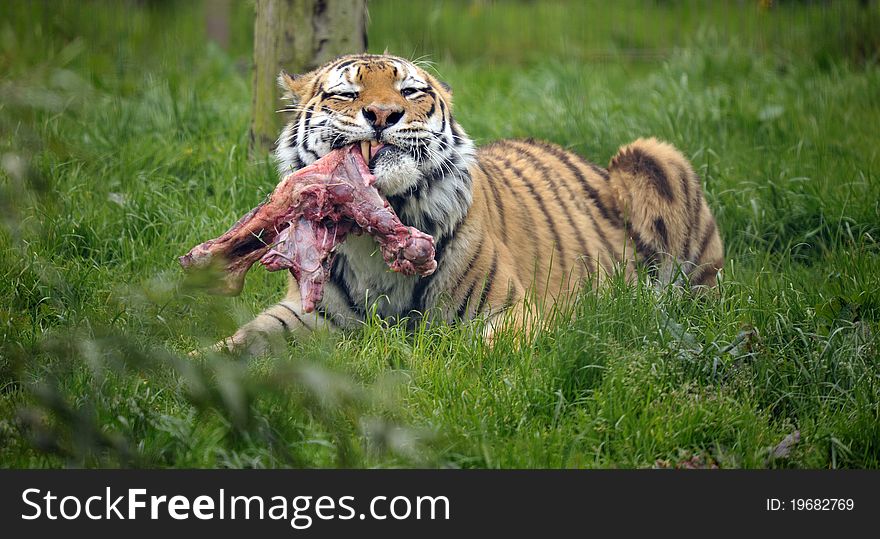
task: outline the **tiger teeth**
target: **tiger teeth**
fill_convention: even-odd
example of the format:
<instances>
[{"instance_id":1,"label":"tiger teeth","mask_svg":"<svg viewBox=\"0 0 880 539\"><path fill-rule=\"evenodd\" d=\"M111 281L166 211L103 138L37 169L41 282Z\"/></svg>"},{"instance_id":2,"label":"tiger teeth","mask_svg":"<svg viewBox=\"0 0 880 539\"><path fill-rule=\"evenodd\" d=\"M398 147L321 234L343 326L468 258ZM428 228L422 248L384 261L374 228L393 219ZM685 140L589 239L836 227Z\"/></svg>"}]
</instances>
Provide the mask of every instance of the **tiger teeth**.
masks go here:
<instances>
[{"instance_id":1,"label":"tiger teeth","mask_svg":"<svg viewBox=\"0 0 880 539\"><path fill-rule=\"evenodd\" d=\"M365 140L360 142L360 150L364 160L368 164L370 160L370 149L371 143Z\"/></svg>"}]
</instances>

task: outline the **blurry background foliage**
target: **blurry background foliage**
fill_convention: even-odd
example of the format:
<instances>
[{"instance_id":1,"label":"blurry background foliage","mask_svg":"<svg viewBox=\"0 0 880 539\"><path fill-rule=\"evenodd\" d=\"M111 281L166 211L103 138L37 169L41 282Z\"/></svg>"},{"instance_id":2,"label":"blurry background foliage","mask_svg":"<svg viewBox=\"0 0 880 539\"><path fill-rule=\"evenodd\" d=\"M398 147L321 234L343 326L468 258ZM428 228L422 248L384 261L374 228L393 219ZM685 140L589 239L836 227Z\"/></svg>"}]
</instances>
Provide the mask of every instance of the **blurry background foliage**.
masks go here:
<instances>
[{"instance_id":1,"label":"blurry background foliage","mask_svg":"<svg viewBox=\"0 0 880 539\"><path fill-rule=\"evenodd\" d=\"M371 318L360 331L334 335L320 333L278 345L272 355L247 362L217 355L193 362L184 353L226 335L281 293L286 279L255 269L240 299L212 298L201 292L205 281L182 279L175 257L221 231L264 196L277 182L271 162L247 160L253 9L251 2L117 1L0 1L0 466L164 466L765 467L877 467L880 462L880 379L876 341L880 311L878 128L880 124L880 9L875 1L448 1L370 0L369 48L428 62L454 88L456 117L478 142L529 136L553 140L603 165L621 143L652 134L676 143L695 162L728 249L728 263L719 295L696 300L679 292L613 283L598 294L586 294L528 346L517 348L505 337L491 350L481 346L473 327L419 327L413 334ZM206 30L211 17L226 29L221 40Z\"/></svg>"}]
</instances>

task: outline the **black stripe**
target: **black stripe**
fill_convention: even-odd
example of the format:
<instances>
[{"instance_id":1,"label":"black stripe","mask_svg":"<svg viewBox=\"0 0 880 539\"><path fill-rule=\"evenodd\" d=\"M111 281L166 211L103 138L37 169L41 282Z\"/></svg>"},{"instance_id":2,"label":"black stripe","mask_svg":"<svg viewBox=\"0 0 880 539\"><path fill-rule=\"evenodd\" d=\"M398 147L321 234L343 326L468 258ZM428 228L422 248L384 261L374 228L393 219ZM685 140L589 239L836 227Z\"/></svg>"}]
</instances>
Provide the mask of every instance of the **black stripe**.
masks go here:
<instances>
[{"instance_id":1,"label":"black stripe","mask_svg":"<svg viewBox=\"0 0 880 539\"><path fill-rule=\"evenodd\" d=\"M544 142L535 142L535 144L557 157L571 172L578 181L585 193L589 197L604 219L619 228L623 225L620 218L615 212L609 210L602 202L598 193L576 165L569 160L569 155L573 155L552 144Z\"/></svg>"},{"instance_id":2,"label":"black stripe","mask_svg":"<svg viewBox=\"0 0 880 539\"><path fill-rule=\"evenodd\" d=\"M702 196L702 190L698 178L695 186L694 201L696 204L696 208L692 215L692 220L690 224L689 243L687 247L686 260L693 261L694 250L693 249L697 232L701 229L702 223L702 211L704 204Z\"/></svg>"},{"instance_id":3,"label":"black stripe","mask_svg":"<svg viewBox=\"0 0 880 539\"><path fill-rule=\"evenodd\" d=\"M423 196L427 196L432 188L444 180L446 176L442 167L443 166L432 169L427 175L423 174L421 175L418 182L410 190L408 196L414 197L419 201Z\"/></svg>"},{"instance_id":4,"label":"black stripe","mask_svg":"<svg viewBox=\"0 0 880 539\"><path fill-rule=\"evenodd\" d=\"M488 274L485 279L483 288L477 308L476 312L480 314L494 283L494 279L497 268L497 250L493 257L493 261Z\"/></svg>"},{"instance_id":5,"label":"black stripe","mask_svg":"<svg viewBox=\"0 0 880 539\"><path fill-rule=\"evenodd\" d=\"M633 242L636 246L636 253L642 256L643 261L647 264L651 264L655 262L654 259L657 255L657 251L656 251L642 239L641 235L634 230L630 230L628 235L632 238Z\"/></svg>"},{"instance_id":6,"label":"black stripe","mask_svg":"<svg viewBox=\"0 0 880 539\"><path fill-rule=\"evenodd\" d=\"M438 263L439 268L439 263L443 256L448 245L452 243L457 233L465 220L463 216L454 226L452 230L448 235L438 238L438 244L435 250L435 259Z\"/></svg>"},{"instance_id":7,"label":"black stripe","mask_svg":"<svg viewBox=\"0 0 880 539\"><path fill-rule=\"evenodd\" d=\"M508 292L503 306L503 310L507 309L513 305L516 295L516 291L515 287L508 283Z\"/></svg>"},{"instance_id":8,"label":"black stripe","mask_svg":"<svg viewBox=\"0 0 880 539\"><path fill-rule=\"evenodd\" d=\"M607 182L610 178L608 171L604 168L586 159L579 154L573 151L564 149L568 155L572 156L582 165L587 167L600 176L604 180Z\"/></svg>"},{"instance_id":9,"label":"black stripe","mask_svg":"<svg viewBox=\"0 0 880 539\"><path fill-rule=\"evenodd\" d=\"M351 59L345 60L337 64L329 66L328 72L329 71L340 69L342 69L360 60L360 58L355 58Z\"/></svg>"},{"instance_id":10,"label":"black stripe","mask_svg":"<svg viewBox=\"0 0 880 539\"><path fill-rule=\"evenodd\" d=\"M462 130L459 125L454 118L450 118L451 133L457 137L454 143L457 146L462 146L461 138L466 138L466 134Z\"/></svg>"},{"instance_id":11,"label":"black stripe","mask_svg":"<svg viewBox=\"0 0 880 539\"><path fill-rule=\"evenodd\" d=\"M551 173L541 160L527 149L530 145L525 143L518 145L516 149L532 158L534 164L541 172L548 185L553 186L550 182ZM603 244L608 254L609 260L613 260L614 250L608 241L606 236L599 226L597 221L589 209L585 212L588 219L592 222L594 230ZM590 247L587 241L583 237L579 228L574 222L569 212L561 202L557 194L556 197L557 201L566 214L585 255L589 255ZM570 197L574 198L575 194L570 189L567 182L562 182ZM579 173L578 169L568 167L577 179Z\"/></svg>"},{"instance_id":12,"label":"black stripe","mask_svg":"<svg viewBox=\"0 0 880 539\"><path fill-rule=\"evenodd\" d=\"M318 154L315 151L308 148L303 145L301 148L304 151L308 154L312 156L314 161L317 161L319 158Z\"/></svg>"},{"instance_id":13,"label":"black stripe","mask_svg":"<svg viewBox=\"0 0 880 539\"><path fill-rule=\"evenodd\" d=\"M283 303L279 303L278 305L284 308L290 312L302 325L308 328L308 327L298 313L293 309L287 305Z\"/></svg>"},{"instance_id":14,"label":"black stripe","mask_svg":"<svg viewBox=\"0 0 880 539\"><path fill-rule=\"evenodd\" d=\"M480 162L478 160L477 164L478 168L482 171L486 179L486 181L489 185L495 202L495 207L499 217L502 239L507 242L508 233L504 208L499 192L492 178Z\"/></svg>"},{"instance_id":15,"label":"black stripe","mask_svg":"<svg viewBox=\"0 0 880 539\"><path fill-rule=\"evenodd\" d=\"M519 179L528 189L538 204L545 217L545 219L556 243L556 247L559 251L562 258L567 259L562 240L555 225L555 221L547 208L544 200L522 173L507 157L498 156L502 161L503 165L514 173Z\"/></svg>"},{"instance_id":16,"label":"black stripe","mask_svg":"<svg viewBox=\"0 0 880 539\"><path fill-rule=\"evenodd\" d=\"M402 211L407 198L407 196L400 194L395 195L390 195L386 197L386 199L394 210L396 214L401 215Z\"/></svg>"},{"instance_id":17,"label":"black stripe","mask_svg":"<svg viewBox=\"0 0 880 539\"><path fill-rule=\"evenodd\" d=\"M311 128L310 122L314 111L317 107L319 103L315 103L310 107L306 109L303 121L303 128L304 140L301 141L300 149L301 149L311 155L316 160L320 159L315 151L307 147L308 141L308 135Z\"/></svg>"},{"instance_id":18,"label":"black stripe","mask_svg":"<svg viewBox=\"0 0 880 539\"><path fill-rule=\"evenodd\" d=\"M442 262L449 245L453 242L458 231L464 221L463 217L455 226L450 234L444 238L438 239L438 243L435 247L435 260L437 263L437 270L429 276L421 277L416 283L411 296L410 305L408 309L410 312L414 311L423 312L427 310L426 299L427 291L428 287L444 268Z\"/></svg>"},{"instance_id":19,"label":"black stripe","mask_svg":"<svg viewBox=\"0 0 880 539\"><path fill-rule=\"evenodd\" d=\"M299 129L298 122L294 125L291 135L287 139L287 147L294 150L294 162L289 165L293 170L297 170L303 167L303 163L299 155L298 148L299 141L298 140L299 132L298 134ZM284 172L285 176L289 171L285 170Z\"/></svg>"},{"instance_id":20,"label":"black stripe","mask_svg":"<svg viewBox=\"0 0 880 539\"><path fill-rule=\"evenodd\" d=\"M656 274L657 256L657 252L647 243L643 240L638 232L630 226L630 223L626 223L626 229L635 246L637 258L643 265L649 268L649 272L652 276Z\"/></svg>"},{"instance_id":21,"label":"black stripe","mask_svg":"<svg viewBox=\"0 0 880 539\"><path fill-rule=\"evenodd\" d=\"M685 199L685 210L686 212L688 225L683 232L683 243L681 247L681 256L685 259L687 259L687 251L690 243L691 229L690 224L693 220L692 209L692 202L690 192L690 188L691 174L689 170L684 168L679 171L680 173L683 194Z\"/></svg>"},{"instance_id":22,"label":"black stripe","mask_svg":"<svg viewBox=\"0 0 880 539\"><path fill-rule=\"evenodd\" d=\"M668 237L665 222L660 218L656 218L653 223L654 231L657 236L659 236L660 242L658 242L655 237L651 243L654 244L649 248L654 251L644 259L644 263L648 266L650 276L656 278L658 274L659 256L660 252L668 252ZM639 236L633 229L633 234L634 242L639 243L644 241ZM656 246L657 243L662 245Z\"/></svg>"},{"instance_id":23,"label":"black stripe","mask_svg":"<svg viewBox=\"0 0 880 539\"><path fill-rule=\"evenodd\" d=\"M456 290L460 288L466 277L468 277L469 271L474 265L480 254L485 240L485 235L482 235L477 246L468 262L464 267L464 271L460 276L454 288Z\"/></svg>"},{"instance_id":24,"label":"black stripe","mask_svg":"<svg viewBox=\"0 0 880 539\"><path fill-rule=\"evenodd\" d=\"M263 314L272 318L279 322L282 326L284 330L288 330L288 325L284 320L277 316L271 313L263 313Z\"/></svg>"},{"instance_id":25,"label":"black stripe","mask_svg":"<svg viewBox=\"0 0 880 539\"><path fill-rule=\"evenodd\" d=\"M442 121L440 131L441 133L445 133L446 127L446 107L444 102L442 99L438 99L440 105L441 113L441 119Z\"/></svg>"},{"instance_id":26,"label":"black stripe","mask_svg":"<svg viewBox=\"0 0 880 539\"><path fill-rule=\"evenodd\" d=\"M662 218L659 217L654 219L654 228L657 234L660 238L662 242L662 247L668 251L669 247L668 238L668 234L667 230L666 225Z\"/></svg>"},{"instance_id":27,"label":"black stripe","mask_svg":"<svg viewBox=\"0 0 880 539\"><path fill-rule=\"evenodd\" d=\"M307 95L314 97L316 93L317 89L320 85L323 78L323 74L322 76L316 76L314 77L307 93Z\"/></svg>"},{"instance_id":28,"label":"black stripe","mask_svg":"<svg viewBox=\"0 0 880 539\"><path fill-rule=\"evenodd\" d=\"M630 230L630 236L634 243L637 251L642 257L646 259L650 259L656 256L656 251L645 242L641 237L639 233L634 230Z\"/></svg>"},{"instance_id":29,"label":"black stripe","mask_svg":"<svg viewBox=\"0 0 880 539\"><path fill-rule=\"evenodd\" d=\"M366 313L363 308L354 302L350 289L343 273L344 271L342 264L345 257L339 252L334 259L331 268L330 282L338 287L350 310L358 315L362 316Z\"/></svg>"},{"instance_id":30,"label":"black stripe","mask_svg":"<svg viewBox=\"0 0 880 539\"><path fill-rule=\"evenodd\" d=\"M307 108L305 113L304 120L304 130L307 131L310 129L310 121L314 111L317 108L318 104L317 102L310 107Z\"/></svg>"},{"instance_id":31,"label":"black stripe","mask_svg":"<svg viewBox=\"0 0 880 539\"><path fill-rule=\"evenodd\" d=\"M708 246L708 244L714 236L716 229L716 223L713 217L709 222L698 250L697 255L694 259L694 262L702 264L705 251Z\"/></svg>"},{"instance_id":32,"label":"black stripe","mask_svg":"<svg viewBox=\"0 0 880 539\"><path fill-rule=\"evenodd\" d=\"M465 294L463 302L460 305L457 311L457 319L463 319L467 311L467 308L469 304L471 294L472 294L475 286L476 280L469 288Z\"/></svg>"},{"instance_id":33,"label":"black stripe","mask_svg":"<svg viewBox=\"0 0 880 539\"><path fill-rule=\"evenodd\" d=\"M438 236L437 235L438 224L437 221L425 213L421 213L421 230L426 233L434 237Z\"/></svg>"},{"instance_id":34,"label":"black stripe","mask_svg":"<svg viewBox=\"0 0 880 539\"><path fill-rule=\"evenodd\" d=\"M436 139L439 147L439 151L444 152L448 149L449 143L446 139L446 135L445 131L440 133L440 137Z\"/></svg>"},{"instance_id":35,"label":"black stripe","mask_svg":"<svg viewBox=\"0 0 880 539\"><path fill-rule=\"evenodd\" d=\"M480 161L483 165L487 166L495 171L497 178L506 178L504 172L491 160L496 156L483 152L484 159ZM529 223L523 228L528 231L533 231L535 236L537 236L536 224L530 209L528 208L518 213L525 217ZM513 200L519 200L519 196L513 189L508 181L501 181L502 185L506 188ZM537 245L535 241L531 242L533 250L533 259L537 259L540 253Z\"/></svg>"},{"instance_id":36,"label":"black stripe","mask_svg":"<svg viewBox=\"0 0 880 539\"><path fill-rule=\"evenodd\" d=\"M562 210L568 220L571 227L574 231L582 247L586 250L587 246L586 242L581 235L579 230L567 205L562 202L562 198L559 195L560 183L556 183L551 180L552 175L550 171L539 158L529 151L531 145L517 141L511 141L507 140L500 143L509 147L514 151L525 155L531 158L533 166L538 169L544 182L553 196L557 204ZM570 189L566 182L560 182L570 197L574 198L574 194Z\"/></svg>"},{"instance_id":37,"label":"black stripe","mask_svg":"<svg viewBox=\"0 0 880 539\"><path fill-rule=\"evenodd\" d=\"M480 254L486 238L485 233L480 237L479 244L478 242L477 246L464 269L464 273L459 280L456 289L458 287L467 275L468 270L473 267L476 261Z\"/></svg>"},{"instance_id":38,"label":"black stripe","mask_svg":"<svg viewBox=\"0 0 880 539\"><path fill-rule=\"evenodd\" d=\"M318 307L316 310L318 314L320 314L324 321L336 327L340 327L339 324L334 321L331 314L330 314L322 307Z\"/></svg>"},{"instance_id":39,"label":"black stripe","mask_svg":"<svg viewBox=\"0 0 880 539\"><path fill-rule=\"evenodd\" d=\"M494 172L497 178L501 180L506 180L507 176L496 161L504 160L502 157L491 153L492 152L480 151L482 159L479 161L482 166L491 168ZM519 195L511 186L509 181L498 181L510 194L514 198L518 197ZM495 146L494 142L490 147ZM533 220L529 221L534 224Z\"/></svg>"},{"instance_id":40,"label":"black stripe","mask_svg":"<svg viewBox=\"0 0 880 539\"><path fill-rule=\"evenodd\" d=\"M334 70L345 68L355 63L369 61L373 59L376 55L364 54L359 54L355 55L343 55L334 59L331 64L327 64L325 68L318 75L325 75ZM315 78L321 78L320 76Z\"/></svg>"},{"instance_id":41,"label":"black stripe","mask_svg":"<svg viewBox=\"0 0 880 539\"><path fill-rule=\"evenodd\" d=\"M439 260L438 262L438 270L430 275L421 278L417 281L412 293L409 307L406 309L411 313L415 311L424 314L428 307L424 304L428 285L432 282L435 277L439 272ZM434 260L437 260L436 255Z\"/></svg>"},{"instance_id":42,"label":"black stripe","mask_svg":"<svg viewBox=\"0 0 880 539\"><path fill-rule=\"evenodd\" d=\"M633 175L643 175L652 183L656 191L666 200L672 201L674 197L667 176L657 161L640 148L636 148L630 147L613 159L613 166Z\"/></svg>"}]
</instances>

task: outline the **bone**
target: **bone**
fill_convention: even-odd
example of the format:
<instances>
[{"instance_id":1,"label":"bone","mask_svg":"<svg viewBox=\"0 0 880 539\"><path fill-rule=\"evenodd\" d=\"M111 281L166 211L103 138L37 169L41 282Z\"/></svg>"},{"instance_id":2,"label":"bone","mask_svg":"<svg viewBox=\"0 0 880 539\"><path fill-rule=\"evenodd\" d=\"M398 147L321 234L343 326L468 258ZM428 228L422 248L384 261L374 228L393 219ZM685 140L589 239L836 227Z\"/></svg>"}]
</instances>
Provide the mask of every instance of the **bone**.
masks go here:
<instances>
[{"instance_id":1,"label":"bone","mask_svg":"<svg viewBox=\"0 0 880 539\"><path fill-rule=\"evenodd\" d=\"M221 268L224 277L213 292L235 296L241 291L247 272L258 259L270 272L288 268L299 283L303 312L313 312L322 299L324 285L329 275L334 250L349 233L368 233L379 243L382 256L391 269L406 275L428 276L436 270L434 239L429 235L403 224L390 206L379 194L374 186L375 178L369 171L360 145L354 144L331 152L313 164L285 177L265 202L251 210L223 235L196 246L178 260L186 270L216 265Z\"/></svg>"}]
</instances>

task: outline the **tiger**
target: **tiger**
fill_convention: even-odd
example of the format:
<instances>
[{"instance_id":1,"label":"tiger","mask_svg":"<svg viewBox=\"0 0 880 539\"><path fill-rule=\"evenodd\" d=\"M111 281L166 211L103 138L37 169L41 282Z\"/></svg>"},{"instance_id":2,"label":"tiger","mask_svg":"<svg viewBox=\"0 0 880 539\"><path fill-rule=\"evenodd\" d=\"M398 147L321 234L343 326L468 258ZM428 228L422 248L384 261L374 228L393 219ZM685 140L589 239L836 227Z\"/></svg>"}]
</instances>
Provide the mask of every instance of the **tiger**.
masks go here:
<instances>
[{"instance_id":1,"label":"tiger","mask_svg":"<svg viewBox=\"0 0 880 539\"><path fill-rule=\"evenodd\" d=\"M631 281L646 273L660 284L677 283L686 287L714 287L723 263L723 245L698 177L689 161L674 146L653 138L641 138L620 148L606 169L556 144L535 140L500 140L478 148L453 116L452 89L422 66L394 55L357 54L339 57L307 73L293 76L282 70L278 78L289 119L277 140L274 155L281 178L312 163L336 148L359 143L380 192L404 223L431 235L435 239L437 269L429 276L405 275L389 271L372 238L366 235L350 236L335 250L323 297L314 313L302 312L299 287L293 275L285 297L215 345L215 349L261 354L282 335L322 329L353 328L372 315L390 321L437 320L453 324L483 318L482 336L489 341L505 323L522 332L533 327L543 308L524 307L531 297L550 298L541 305L598 286L614 274Z\"/></svg>"}]
</instances>

